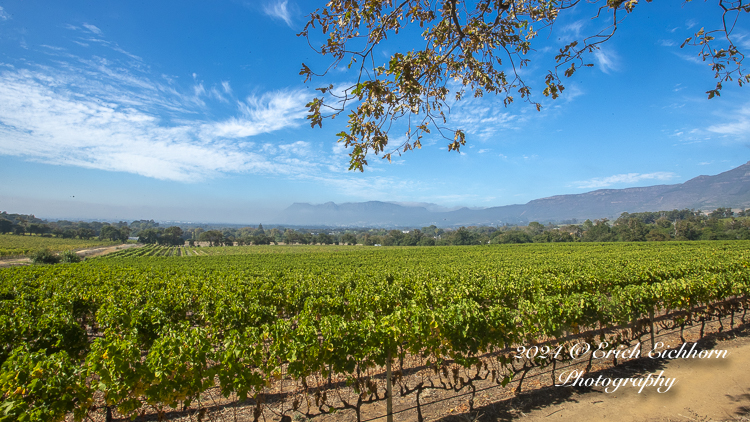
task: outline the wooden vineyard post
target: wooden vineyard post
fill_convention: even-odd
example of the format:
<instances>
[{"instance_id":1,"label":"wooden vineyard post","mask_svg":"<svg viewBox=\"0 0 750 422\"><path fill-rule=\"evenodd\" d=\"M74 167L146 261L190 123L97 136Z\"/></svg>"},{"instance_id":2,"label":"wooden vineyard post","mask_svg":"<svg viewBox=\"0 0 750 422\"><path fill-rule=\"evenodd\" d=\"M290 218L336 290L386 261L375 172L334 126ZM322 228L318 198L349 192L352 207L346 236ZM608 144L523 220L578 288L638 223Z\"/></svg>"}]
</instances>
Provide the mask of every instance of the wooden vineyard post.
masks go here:
<instances>
[{"instance_id":1,"label":"wooden vineyard post","mask_svg":"<svg viewBox=\"0 0 750 422\"><path fill-rule=\"evenodd\" d=\"M653 307L649 312L650 331L651 345L651 349L654 350L655 348L655 343L654 322L654 312Z\"/></svg>"},{"instance_id":2,"label":"wooden vineyard post","mask_svg":"<svg viewBox=\"0 0 750 422\"><path fill-rule=\"evenodd\" d=\"M393 414L392 391L392 384L391 377L392 379L391 361L391 354L389 349L387 356L386 368L387 384L386 386L387 390L387 422L393 422Z\"/></svg>"}]
</instances>

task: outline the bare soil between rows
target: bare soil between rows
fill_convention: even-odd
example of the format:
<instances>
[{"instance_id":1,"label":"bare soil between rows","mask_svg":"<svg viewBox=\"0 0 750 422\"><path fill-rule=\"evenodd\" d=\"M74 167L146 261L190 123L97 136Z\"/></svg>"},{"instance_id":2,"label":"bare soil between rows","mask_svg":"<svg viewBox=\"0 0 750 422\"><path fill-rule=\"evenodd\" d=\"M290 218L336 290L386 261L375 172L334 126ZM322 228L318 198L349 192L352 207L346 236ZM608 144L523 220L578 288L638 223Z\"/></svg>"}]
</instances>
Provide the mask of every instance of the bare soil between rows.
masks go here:
<instances>
[{"instance_id":1,"label":"bare soil between rows","mask_svg":"<svg viewBox=\"0 0 750 422\"><path fill-rule=\"evenodd\" d=\"M74 251L82 258L87 258L100 256L126 249L143 246L144 245L128 243L130 244L124 244L113 246L102 247L78 250ZM31 265L31 259L27 257L22 258L0 259L0 268L7 267Z\"/></svg>"}]
</instances>

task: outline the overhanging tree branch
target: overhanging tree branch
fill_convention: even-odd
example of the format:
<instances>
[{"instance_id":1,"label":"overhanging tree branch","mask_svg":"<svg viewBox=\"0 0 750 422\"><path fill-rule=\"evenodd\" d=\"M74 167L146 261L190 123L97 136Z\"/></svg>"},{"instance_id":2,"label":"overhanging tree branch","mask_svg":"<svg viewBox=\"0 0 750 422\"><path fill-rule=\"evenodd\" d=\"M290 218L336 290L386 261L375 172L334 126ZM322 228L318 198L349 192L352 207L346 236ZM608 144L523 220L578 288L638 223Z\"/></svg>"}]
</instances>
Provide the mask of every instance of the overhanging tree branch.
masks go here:
<instances>
[{"instance_id":1,"label":"overhanging tree branch","mask_svg":"<svg viewBox=\"0 0 750 422\"><path fill-rule=\"evenodd\" d=\"M368 163L366 157L372 153L388 160L394 154L421 147L421 139L432 128L449 141L448 149L457 151L466 143L463 129L444 127L451 102L459 101L468 94L478 97L488 94L501 95L506 106L514 102L515 93L541 111L541 104L532 97L532 90L520 72L529 62L527 55L540 29L552 27L560 12L576 6L580 0L481 0L468 7L466 0L373 0L361 2L330 0L326 7L315 11L299 35L307 38L312 47L311 30L318 27L327 38L315 51L333 58L331 65L321 74L316 74L304 63L300 72L307 80L326 75L330 70L345 63L350 68L359 61L356 83L338 90L331 85L318 89L322 95L308 103L308 118L312 126L321 126L324 119L348 113L347 129L337 135L350 151L350 169L362 171ZM750 12L747 0L718 0L722 15L723 28L710 31L701 30L682 44L697 46L704 61L709 61L718 80L716 88L707 92L709 98L719 95L723 82L736 79L740 85L750 81L742 66L744 56L730 38L741 14ZM611 15L612 23L599 32L567 44L554 57L555 65L544 77L543 95L555 99L564 91L562 77L570 77L582 67L594 66L586 57L615 35L622 18L634 10L638 0L605 0L594 19L605 13ZM418 25L426 43L421 50L397 51L383 64L376 64L375 52L378 45L402 35L408 25ZM396 146L390 145L390 134L396 121L406 116L405 141ZM722 33L728 45L722 48L714 48L716 33Z\"/></svg>"}]
</instances>

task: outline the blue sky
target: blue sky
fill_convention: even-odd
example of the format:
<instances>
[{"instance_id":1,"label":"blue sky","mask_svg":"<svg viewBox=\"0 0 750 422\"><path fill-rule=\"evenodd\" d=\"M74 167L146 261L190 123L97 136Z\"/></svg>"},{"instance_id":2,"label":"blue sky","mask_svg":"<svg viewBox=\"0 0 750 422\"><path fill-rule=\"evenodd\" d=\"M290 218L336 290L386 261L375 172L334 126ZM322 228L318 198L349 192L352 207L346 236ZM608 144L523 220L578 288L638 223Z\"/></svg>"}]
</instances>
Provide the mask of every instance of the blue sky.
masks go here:
<instances>
[{"instance_id":1,"label":"blue sky","mask_svg":"<svg viewBox=\"0 0 750 422\"><path fill-rule=\"evenodd\" d=\"M581 70L565 82L567 90L555 101L543 98L538 88L534 97L545 105L541 113L521 101L505 108L499 98L470 99L453 105L448 123L469 133L460 154L447 151L445 139L429 137L422 148L387 161L372 157L365 173L349 172L347 151L335 140L346 119L328 120L314 130L307 124L305 104L314 96L314 87L353 81L355 74L342 68L305 84L298 74L303 62L319 72L329 65L327 57L319 57L298 34L309 13L326 2L284 0L192 2L0 1L0 210L51 218L148 219L240 223L273 223L274 214L295 202L353 202L373 200L458 206L483 207L512 204L557 194L580 193L596 189L679 183L702 174L718 174L750 160L750 90L727 83L720 98L707 100L704 92L716 85L712 73L693 48L679 48L682 41L703 26L714 29L720 23L717 3L643 3L621 23L617 35L590 59L596 66ZM551 62L549 56L567 41L591 33L607 21L592 21L594 6L585 5L562 13L552 29L541 30L523 77L537 88ZM734 40L743 51L750 52L750 25L745 15L734 30ZM384 60L396 47L384 44L376 54Z\"/></svg>"}]
</instances>

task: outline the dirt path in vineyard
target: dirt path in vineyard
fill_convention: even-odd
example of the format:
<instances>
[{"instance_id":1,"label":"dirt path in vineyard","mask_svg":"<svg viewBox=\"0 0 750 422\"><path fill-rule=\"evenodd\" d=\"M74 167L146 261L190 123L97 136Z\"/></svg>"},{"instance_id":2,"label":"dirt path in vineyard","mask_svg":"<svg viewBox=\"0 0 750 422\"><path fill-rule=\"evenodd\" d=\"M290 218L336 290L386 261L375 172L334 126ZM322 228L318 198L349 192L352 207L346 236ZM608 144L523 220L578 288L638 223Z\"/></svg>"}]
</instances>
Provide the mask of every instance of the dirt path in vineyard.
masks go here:
<instances>
[{"instance_id":1,"label":"dirt path in vineyard","mask_svg":"<svg viewBox=\"0 0 750 422\"><path fill-rule=\"evenodd\" d=\"M94 257L104 255L125 249L136 247L141 247L142 245L138 244L134 244L123 244L114 246L77 250L75 251L81 258L88 257ZM31 259L26 257L27 258L17 258L0 260L0 268L4 267L30 265L31 263Z\"/></svg>"}]
</instances>

